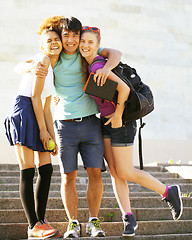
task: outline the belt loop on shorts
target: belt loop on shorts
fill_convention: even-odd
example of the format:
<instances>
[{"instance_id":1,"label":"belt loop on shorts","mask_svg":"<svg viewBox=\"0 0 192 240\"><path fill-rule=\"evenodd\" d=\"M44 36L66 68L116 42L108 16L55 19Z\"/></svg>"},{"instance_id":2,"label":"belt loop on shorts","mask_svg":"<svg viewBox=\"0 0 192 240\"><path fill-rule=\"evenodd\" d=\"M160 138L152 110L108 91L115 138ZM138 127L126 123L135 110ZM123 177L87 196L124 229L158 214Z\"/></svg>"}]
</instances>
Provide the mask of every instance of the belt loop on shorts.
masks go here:
<instances>
[{"instance_id":1,"label":"belt loop on shorts","mask_svg":"<svg viewBox=\"0 0 192 240\"><path fill-rule=\"evenodd\" d=\"M78 119L73 119L73 121L78 122L82 122L83 121L83 117L82 117Z\"/></svg>"}]
</instances>

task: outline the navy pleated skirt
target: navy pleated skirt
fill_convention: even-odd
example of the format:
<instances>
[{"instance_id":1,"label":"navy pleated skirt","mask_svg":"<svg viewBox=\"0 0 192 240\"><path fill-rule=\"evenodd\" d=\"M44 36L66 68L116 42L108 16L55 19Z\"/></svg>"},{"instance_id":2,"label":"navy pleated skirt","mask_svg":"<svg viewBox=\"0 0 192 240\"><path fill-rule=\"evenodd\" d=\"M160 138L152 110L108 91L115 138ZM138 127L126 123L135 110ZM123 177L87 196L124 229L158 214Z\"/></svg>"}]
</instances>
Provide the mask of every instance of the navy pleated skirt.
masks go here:
<instances>
[{"instance_id":1,"label":"navy pleated skirt","mask_svg":"<svg viewBox=\"0 0 192 240\"><path fill-rule=\"evenodd\" d=\"M11 146L12 146L18 143L23 146L25 146L34 151L46 152L40 139L40 133L37 121L34 112L31 99L30 97L21 96L17 96L13 104L13 106L10 110L9 116L6 118L4 124L6 132L6 135Z\"/></svg>"}]
</instances>

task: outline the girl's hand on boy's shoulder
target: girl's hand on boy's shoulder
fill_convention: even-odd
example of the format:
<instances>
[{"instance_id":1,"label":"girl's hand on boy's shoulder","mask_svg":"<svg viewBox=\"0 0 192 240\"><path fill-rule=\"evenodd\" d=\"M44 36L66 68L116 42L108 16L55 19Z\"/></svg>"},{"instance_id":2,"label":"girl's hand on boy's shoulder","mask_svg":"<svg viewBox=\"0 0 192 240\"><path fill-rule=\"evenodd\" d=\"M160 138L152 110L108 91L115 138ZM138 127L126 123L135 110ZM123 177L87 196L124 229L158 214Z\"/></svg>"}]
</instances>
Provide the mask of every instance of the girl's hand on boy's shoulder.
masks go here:
<instances>
[{"instance_id":1,"label":"girl's hand on boy's shoulder","mask_svg":"<svg viewBox=\"0 0 192 240\"><path fill-rule=\"evenodd\" d=\"M43 65L41 61L39 61L34 64L33 65L33 69L32 71L36 76L41 77L46 77L48 72L48 68Z\"/></svg>"}]
</instances>

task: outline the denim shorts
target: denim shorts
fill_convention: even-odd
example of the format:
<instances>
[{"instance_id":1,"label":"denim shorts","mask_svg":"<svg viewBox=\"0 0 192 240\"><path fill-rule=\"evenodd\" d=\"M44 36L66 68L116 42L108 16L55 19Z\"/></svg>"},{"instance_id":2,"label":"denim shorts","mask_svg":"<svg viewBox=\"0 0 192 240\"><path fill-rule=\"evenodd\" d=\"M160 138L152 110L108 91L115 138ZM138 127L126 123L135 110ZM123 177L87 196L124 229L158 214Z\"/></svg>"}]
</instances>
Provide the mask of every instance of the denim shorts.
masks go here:
<instances>
[{"instance_id":1,"label":"denim shorts","mask_svg":"<svg viewBox=\"0 0 192 240\"><path fill-rule=\"evenodd\" d=\"M87 118L83 118L83 120L79 122L74 121L56 120L54 123L56 135L56 141L58 145L59 151L60 169L61 173L65 173L72 172L78 169L78 160L77 156L79 152L80 153L84 166L85 167L99 168L103 171L106 170L103 157L104 151L103 139L102 138L100 120L94 115Z\"/></svg>"},{"instance_id":2,"label":"denim shorts","mask_svg":"<svg viewBox=\"0 0 192 240\"><path fill-rule=\"evenodd\" d=\"M103 138L110 138L111 140L111 146L116 147L121 147L130 146L134 144L134 140L136 133L137 129L137 125L136 121L129 122L125 124L123 124L123 126L119 128L112 128L111 125L112 124L104 125L108 120L108 119L103 117L101 118L101 122L102 132Z\"/></svg>"}]
</instances>

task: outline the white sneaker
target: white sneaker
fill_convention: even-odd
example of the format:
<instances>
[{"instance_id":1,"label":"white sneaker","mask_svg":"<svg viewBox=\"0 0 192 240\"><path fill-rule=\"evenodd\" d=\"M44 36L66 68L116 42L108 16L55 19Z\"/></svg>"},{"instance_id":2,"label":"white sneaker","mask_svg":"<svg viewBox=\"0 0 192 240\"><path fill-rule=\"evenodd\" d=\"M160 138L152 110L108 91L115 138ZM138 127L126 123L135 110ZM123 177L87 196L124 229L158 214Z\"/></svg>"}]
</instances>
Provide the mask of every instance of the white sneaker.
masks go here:
<instances>
[{"instance_id":1,"label":"white sneaker","mask_svg":"<svg viewBox=\"0 0 192 240\"><path fill-rule=\"evenodd\" d=\"M80 225L76 222L71 221L68 226L67 231L64 235L64 238L79 238L80 236Z\"/></svg>"},{"instance_id":2,"label":"white sneaker","mask_svg":"<svg viewBox=\"0 0 192 240\"><path fill-rule=\"evenodd\" d=\"M100 224L100 220L97 218L95 218L93 219L87 223L86 228L86 234L92 237L105 237L105 233L101 228Z\"/></svg>"}]
</instances>

